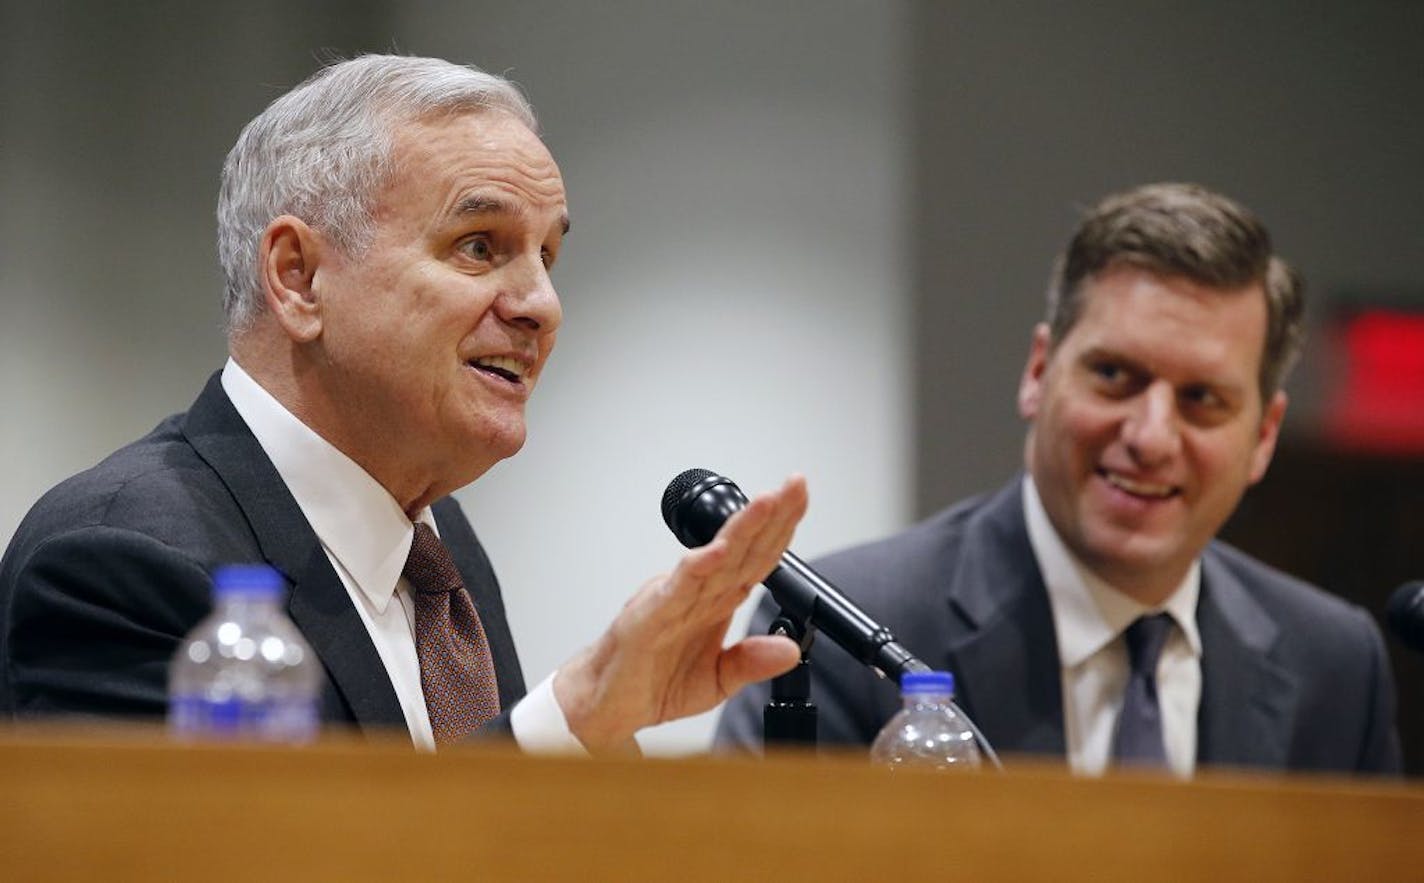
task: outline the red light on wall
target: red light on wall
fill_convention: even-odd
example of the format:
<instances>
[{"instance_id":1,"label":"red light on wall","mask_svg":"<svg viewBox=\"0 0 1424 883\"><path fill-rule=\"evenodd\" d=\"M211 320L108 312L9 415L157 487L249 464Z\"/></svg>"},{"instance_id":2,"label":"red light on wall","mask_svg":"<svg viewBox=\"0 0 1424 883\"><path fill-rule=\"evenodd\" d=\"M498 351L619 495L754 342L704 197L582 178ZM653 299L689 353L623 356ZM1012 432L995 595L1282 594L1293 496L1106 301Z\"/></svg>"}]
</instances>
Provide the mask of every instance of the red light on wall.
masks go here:
<instances>
[{"instance_id":1,"label":"red light on wall","mask_svg":"<svg viewBox=\"0 0 1424 883\"><path fill-rule=\"evenodd\" d=\"M1406 454L1424 453L1424 314L1374 309L1355 313L1337 327L1341 373L1325 410L1325 427L1328 438L1339 447L1383 453Z\"/></svg>"}]
</instances>

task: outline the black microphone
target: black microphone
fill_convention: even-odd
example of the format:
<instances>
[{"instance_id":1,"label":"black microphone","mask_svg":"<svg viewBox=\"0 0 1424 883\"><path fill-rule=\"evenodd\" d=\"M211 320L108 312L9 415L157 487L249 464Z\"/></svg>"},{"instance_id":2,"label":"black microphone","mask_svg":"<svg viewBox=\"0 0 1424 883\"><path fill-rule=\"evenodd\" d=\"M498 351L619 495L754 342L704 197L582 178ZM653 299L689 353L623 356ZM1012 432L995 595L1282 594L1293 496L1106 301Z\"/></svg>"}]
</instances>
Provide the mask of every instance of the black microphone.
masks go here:
<instances>
[{"instance_id":1,"label":"black microphone","mask_svg":"<svg viewBox=\"0 0 1424 883\"><path fill-rule=\"evenodd\" d=\"M1424 581L1412 581L1401 586L1392 594L1386 605L1386 621L1397 638L1409 647L1417 651L1424 652Z\"/></svg>"},{"instance_id":2,"label":"black microphone","mask_svg":"<svg viewBox=\"0 0 1424 883\"><path fill-rule=\"evenodd\" d=\"M898 683L904 673L930 669L896 641L890 630L880 625L789 550L782 555L780 565L762 581L787 614L822 631L848 653L876 671L882 677L891 677ZM661 506L663 518L676 537L689 549L708 544L729 517L746 506L749 500L733 481L705 469L688 469L672 480L664 493Z\"/></svg>"}]
</instances>

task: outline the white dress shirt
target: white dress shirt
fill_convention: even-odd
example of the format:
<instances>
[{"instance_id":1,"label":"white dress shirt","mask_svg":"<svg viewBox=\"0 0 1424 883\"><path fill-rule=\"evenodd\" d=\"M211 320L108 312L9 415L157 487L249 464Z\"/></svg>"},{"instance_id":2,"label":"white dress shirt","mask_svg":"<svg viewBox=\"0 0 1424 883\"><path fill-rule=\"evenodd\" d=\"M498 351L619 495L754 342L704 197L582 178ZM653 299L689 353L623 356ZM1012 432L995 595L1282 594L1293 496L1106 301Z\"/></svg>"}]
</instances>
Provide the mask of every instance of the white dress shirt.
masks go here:
<instances>
[{"instance_id":1,"label":"white dress shirt","mask_svg":"<svg viewBox=\"0 0 1424 883\"><path fill-rule=\"evenodd\" d=\"M1070 766L1076 773L1099 774L1109 765L1112 742L1130 669L1123 631L1138 617L1166 611L1176 624L1162 650L1157 669L1157 686L1167 760L1172 771L1179 776L1190 777L1195 765L1198 711L1201 691L1201 644L1195 616L1200 589L1200 561L1194 562L1181 584L1160 607L1147 608L1101 579L1076 560L1053 528L1030 476L1023 480L1023 502L1030 542L1049 594L1059 654L1066 742Z\"/></svg>"},{"instance_id":2,"label":"white dress shirt","mask_svg":"<svg viewBox=\"0 0 1424 883\"><path fill-rule=\"evenodd\" d=\"M221 375L222 388L273 464L314 531L359 614L393 685L415 747L434 751L435 743L423 693L415 637L415 616L410 586L401 574L414 537L414 527L394 498L366 471L297 418L247 374L233 359L228 360ZM511 712L511 724L517 744L528 750L583 752L581 745L571 732L551 689L556 672L537 685ZM439 533L428 506L415 517Z\"/></svg>"}]
</instances>

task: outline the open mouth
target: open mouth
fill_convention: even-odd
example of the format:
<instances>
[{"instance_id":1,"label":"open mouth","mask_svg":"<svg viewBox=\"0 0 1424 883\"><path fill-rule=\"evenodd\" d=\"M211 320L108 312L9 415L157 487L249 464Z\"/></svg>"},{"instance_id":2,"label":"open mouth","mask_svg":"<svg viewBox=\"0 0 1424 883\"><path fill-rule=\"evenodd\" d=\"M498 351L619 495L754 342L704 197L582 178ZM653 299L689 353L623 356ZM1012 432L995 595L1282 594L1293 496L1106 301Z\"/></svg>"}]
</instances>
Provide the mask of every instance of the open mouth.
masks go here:
<instances>
[{"instance_id":1,"label":"open mouth","mask_svg":"<svg viewBox=\"0 0 1424 883\"><path fill-rule=\"evenodd\" d=\"M1132 479L1114 472L1099 468L1096 472L1114 487L1135 497L1150 500L1164 500L1180 494L1180 488L1172 485L1141 481Z\"/></svg>"},{"instance_id":2,"label":"open mouth","mask_svg":"<svg viewBox=\"0 0 1424 883\"><path fill-rule=\"evenodd\" d=\"M525 364L519 360L512 357L502 356L491 356L470 360L467 364L481 373L498 378L513 384L522 383L524 378Z\"/></svg>"}]
</instances>

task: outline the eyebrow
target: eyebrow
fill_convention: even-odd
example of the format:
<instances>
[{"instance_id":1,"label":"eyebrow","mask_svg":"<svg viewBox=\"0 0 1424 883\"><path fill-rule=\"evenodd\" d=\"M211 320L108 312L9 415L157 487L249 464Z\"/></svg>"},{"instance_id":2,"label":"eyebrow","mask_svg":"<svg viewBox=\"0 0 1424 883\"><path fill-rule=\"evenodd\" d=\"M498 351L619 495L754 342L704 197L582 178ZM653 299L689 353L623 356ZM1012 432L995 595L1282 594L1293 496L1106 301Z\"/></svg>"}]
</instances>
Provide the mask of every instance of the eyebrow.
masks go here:
<instances>
[{"instance_id":1,"label":"eyebrow","mask_svg":"<svg viewBox=\"0 0 1424 883\"><path fill-rule=\"evenodd\" d=\"M519 213L519 209L509 202L487 195L474 194L464 197L456 203L453 213L456 217L503 215L514 215ZM566 212L560 219L560 226L562 234L567 235L571 227L569 217Z\"/></svg>"},{"instance_id":2,"label":"eyebrow","mask_svg":"<svg viewBox=\"0 0 1424 883\"><path fill-rule=\"evenodd\" d=\"M1146 371L1146 366L1136 359L1121 352L1103 346L1090 346L1079 353L1079 360L1082 364L1105 360L1121 363L1137 370Z\"/></svg>"}]
</instances>

